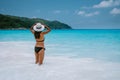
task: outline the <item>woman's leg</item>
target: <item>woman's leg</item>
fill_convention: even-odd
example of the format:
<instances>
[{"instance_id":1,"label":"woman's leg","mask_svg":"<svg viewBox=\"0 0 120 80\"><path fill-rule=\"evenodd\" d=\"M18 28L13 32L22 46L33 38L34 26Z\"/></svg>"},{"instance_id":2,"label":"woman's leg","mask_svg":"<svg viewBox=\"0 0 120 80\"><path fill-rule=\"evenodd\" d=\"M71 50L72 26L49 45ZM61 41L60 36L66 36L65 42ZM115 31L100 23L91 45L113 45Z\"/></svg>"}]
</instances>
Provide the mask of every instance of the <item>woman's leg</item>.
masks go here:
<instances>
[{"instance_id":1,"label":"woman's leg","mask_svg":"<svg viewBox=\"0 0 120 80\"><path fill-rule=\"evenodd\" d=\"M35 53L35 63L37 64L39 61L39 54L37 53Z\"/></svg>"},{"instance_id":2,"label":"woman's leg","mask_svg":"<svg viewBox=\"0 0 120 80\"><path fill-rule=\"evenodd\" d=\"M40 65L43 64L44 56L44 49L43 49L38 53L39 55L39 63Z\"/></svg>"}]
</instances>

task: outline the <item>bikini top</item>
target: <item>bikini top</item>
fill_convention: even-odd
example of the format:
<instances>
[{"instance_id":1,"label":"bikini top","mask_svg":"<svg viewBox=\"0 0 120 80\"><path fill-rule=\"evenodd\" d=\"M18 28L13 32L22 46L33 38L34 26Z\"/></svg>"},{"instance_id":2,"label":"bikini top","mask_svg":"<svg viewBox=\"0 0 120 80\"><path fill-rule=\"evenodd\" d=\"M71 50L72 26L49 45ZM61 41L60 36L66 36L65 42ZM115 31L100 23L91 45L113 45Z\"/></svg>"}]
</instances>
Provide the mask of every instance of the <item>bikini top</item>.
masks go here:
<instances>
[{"instance_id":1,"label":"bikini top","mask_svg":"<svg viewBox=\"0 0 120 80\"><path fill-rule=\"evenodd\" d=\"M40 41L35 40L37 41L35 42L44 42L45 39L44 39Z\"/></svg>"}]
</instances>

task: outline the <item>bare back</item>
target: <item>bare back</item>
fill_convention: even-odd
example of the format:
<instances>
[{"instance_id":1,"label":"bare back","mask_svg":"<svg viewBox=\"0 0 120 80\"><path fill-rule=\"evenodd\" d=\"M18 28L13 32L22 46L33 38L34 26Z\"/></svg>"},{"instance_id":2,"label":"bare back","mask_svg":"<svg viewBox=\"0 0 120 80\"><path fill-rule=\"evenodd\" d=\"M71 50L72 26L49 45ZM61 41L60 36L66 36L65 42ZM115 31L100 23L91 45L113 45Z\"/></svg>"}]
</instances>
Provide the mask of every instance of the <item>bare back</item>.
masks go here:
<instances>
[{"instance_id":1,"label":"bare back","mask_svg":"<svg viewBox=\"0 0 120 80\"><path fill-rule=\"evenodd\" d=\"M50 32L51 31L49 27L45 25L44 25L47 30L45 32L41 32L40 34L40 38L36 39L36 45L34 46L40 47L44 47L44 40L43 42L44 38L44 35ZM34 32L33 28L35 24L34 24L30 29L33 34L35 34L35 30Z\"/></svg>"},{"instance_id":2,"label":"bare back","mask_svg":"<svg viewBox=\"0 0 120 80\"><path fill-rule=\"evenodd\" d=\"M42 31L40 34L40 38L38 39L36 39L36 45L34 46L40 47L44 47L44 33Z\"/></svg>"}]
</instances>

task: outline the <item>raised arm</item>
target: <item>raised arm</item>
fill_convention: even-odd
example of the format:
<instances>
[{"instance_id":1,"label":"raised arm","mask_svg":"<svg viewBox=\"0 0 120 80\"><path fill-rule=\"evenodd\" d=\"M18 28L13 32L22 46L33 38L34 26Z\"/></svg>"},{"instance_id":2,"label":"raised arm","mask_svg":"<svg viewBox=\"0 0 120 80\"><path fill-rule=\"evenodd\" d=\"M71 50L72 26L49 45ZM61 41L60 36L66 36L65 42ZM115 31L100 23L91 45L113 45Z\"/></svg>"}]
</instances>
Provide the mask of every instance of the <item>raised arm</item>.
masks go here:
<instances>
[{"instance_id":1,"label":"raised arm","mask_svg":"<svg viewBox=\"0 0 120 80\"><path fill-rule=\"evenodd\" d=\"M34 32L33 28L36 24L35 22L35 24L31 26L30 30L34 35L35 30Z\"/></svg>"},{"instance_id":2,"label":"raised arm","mask_svg":"<svg viewBox=\"0 0 120 80\"><path fill-rule=\"evenodd\" d=\"M48 26L44 25L47 30L44 32L42 33L45 34L46 34L50 32L51 30Z\"/></svg>"}]
</instances>

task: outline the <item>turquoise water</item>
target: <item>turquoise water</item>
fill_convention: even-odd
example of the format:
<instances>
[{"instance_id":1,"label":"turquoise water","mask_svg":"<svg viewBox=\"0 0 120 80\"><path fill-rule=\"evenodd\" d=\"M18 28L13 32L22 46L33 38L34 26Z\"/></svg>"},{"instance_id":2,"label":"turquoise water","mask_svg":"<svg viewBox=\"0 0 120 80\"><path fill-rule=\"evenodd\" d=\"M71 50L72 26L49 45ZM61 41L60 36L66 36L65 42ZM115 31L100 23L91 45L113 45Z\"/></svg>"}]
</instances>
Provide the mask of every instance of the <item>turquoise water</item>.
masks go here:
<instances>
[{"instance_id":1,"label":"turquoise water","mask_svg":"<svg viewBox=\"0 0 120 80\"><path fill-rule=\"evenodd\" d=\"M83 57L99 59L104 60L115 61L119 61L120 63L120 30L52 30L50 33L45 36L45 40L46 50L47 48L46 52L51 54L47 54L47 55L58 56L68 56L74 58L79 58ZM33 34L28 30L0 30L0 42L26 42L24 43L31 42L35 42Z\"/></svg>"}]
</instances>

